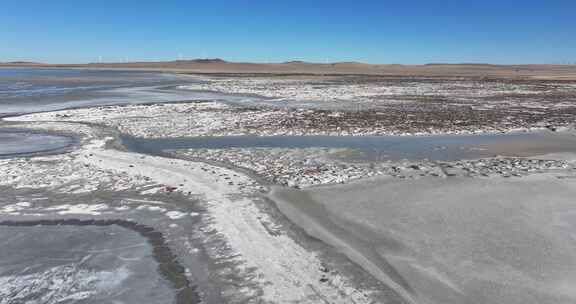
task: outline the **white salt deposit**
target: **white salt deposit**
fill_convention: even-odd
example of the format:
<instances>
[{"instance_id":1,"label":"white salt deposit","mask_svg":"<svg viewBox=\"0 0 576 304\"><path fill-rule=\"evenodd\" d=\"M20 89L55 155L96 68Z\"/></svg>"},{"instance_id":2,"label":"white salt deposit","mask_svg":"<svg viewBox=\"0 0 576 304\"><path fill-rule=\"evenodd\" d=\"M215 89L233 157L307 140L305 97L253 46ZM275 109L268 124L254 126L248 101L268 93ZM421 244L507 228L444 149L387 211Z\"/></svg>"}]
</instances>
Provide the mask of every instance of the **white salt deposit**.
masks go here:
<instances>
[{"instance_id":1,"label":"white salt deposit","mask_svg":"<svg viewBox=\"0 0 576 304\"><path fill-rule=\"evenodd\" d=\"M175 220L180 219L186 216L186 213L181 212L177 211L169 211L165 213L168 218Z\"/></svg>"}]
</instances>

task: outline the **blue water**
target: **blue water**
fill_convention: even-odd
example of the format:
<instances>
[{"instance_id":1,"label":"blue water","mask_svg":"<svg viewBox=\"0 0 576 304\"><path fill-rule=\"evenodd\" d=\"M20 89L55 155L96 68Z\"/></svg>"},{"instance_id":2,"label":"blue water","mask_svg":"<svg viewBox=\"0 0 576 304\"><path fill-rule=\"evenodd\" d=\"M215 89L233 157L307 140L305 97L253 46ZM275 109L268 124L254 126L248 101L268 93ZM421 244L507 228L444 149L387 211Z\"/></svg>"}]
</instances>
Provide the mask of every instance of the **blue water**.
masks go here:
<instances>
[{"instance_id":1,"label":"blue water","mask_svg":"<svg viewBox=\"0 0 576 304\"><path fill-rule=\"evenodd\" d=\"M181 138L158 138L150 139L125 136L121 138L122 144L130 150L142 153L155 154L159 155L169 150L192 149L262 148L307 148L311 147L332 148L347 148L354 152L342 157L351 161L366 162L409 159L414 160L427 159L437 161L449 161L498 156L528 156L560 152L576 152L576 138L544 133L511 133L509 134L479 135L450 135L415 137L381 136L272 136L268 137L252 136L195 137Z\"/></svg>"}]
</instances>

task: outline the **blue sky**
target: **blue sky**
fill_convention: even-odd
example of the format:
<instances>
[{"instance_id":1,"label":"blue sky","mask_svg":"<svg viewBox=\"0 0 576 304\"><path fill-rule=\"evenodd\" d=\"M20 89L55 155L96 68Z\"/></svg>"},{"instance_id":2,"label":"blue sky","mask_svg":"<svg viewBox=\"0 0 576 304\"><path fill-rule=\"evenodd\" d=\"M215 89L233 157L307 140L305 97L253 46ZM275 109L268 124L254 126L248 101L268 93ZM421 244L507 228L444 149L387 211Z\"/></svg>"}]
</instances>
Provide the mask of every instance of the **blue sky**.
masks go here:
<instances>
[{"instance_id":1,"label":"blue sky","mask_svg":"<svg viewBox=\"0 0 576 304\"><path fill-rule=\"evenodd\" d=\"M420 1L400 0L390 1L334 0L330 1L228 0L181 1L111 0L1 0L0 5L0 61L29 60L48 62L92 62L100 56L106 61L135 60L171 60L179 58L218 57L234 61L276 62L289 60L326 61L361 61L375 63L395 63L414 64L434 62L543 63L576 62L576 0L492 0L476 1L456 0Z\"/></svg>"}]
</instances>

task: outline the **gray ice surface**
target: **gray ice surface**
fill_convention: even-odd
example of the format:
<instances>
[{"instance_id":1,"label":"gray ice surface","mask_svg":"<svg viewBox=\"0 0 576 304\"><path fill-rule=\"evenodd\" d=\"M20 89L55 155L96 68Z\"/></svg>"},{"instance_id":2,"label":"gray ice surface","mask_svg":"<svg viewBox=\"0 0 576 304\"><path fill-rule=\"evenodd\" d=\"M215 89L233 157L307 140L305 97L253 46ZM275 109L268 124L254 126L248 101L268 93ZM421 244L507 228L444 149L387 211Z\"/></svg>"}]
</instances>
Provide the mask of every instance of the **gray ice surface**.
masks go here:
<instances>
[{"instance_id":1,"label":"gray ice surface","mask_svg":"<svg viewBox=\"0 0 576 304\"><path fill-rule=\"evenodd\" d=\"M33 132L20 131L0 130L0 158L15 155L30 154L34 153L54 151L68 147L74 143L74 139L70 137L58 135Z\"/></svg>"},{"instance_id":2,"label":"gray ice surface","mask_svg":"<svg viewBox=\"0 0 576 304\"><path fill-rule=\"evenodd\" d=\"M273 197L288 216L313 235L335 246L384 282L415 303L454 304L478 303L545 304L576 303L576 182L571 180L559 180L552 177L535 177L518 179L424 178L410 181L384 178L370 181L298 191L294 190L276 190Z\"/></svg>"},{"instance_id":3,"label":"gray ice surface","mask_svg":"<svg viewBox=\"0 0 576 304\"><path fill-rule=\"evenodd\" d=\"M499 155L514 156L532 156L536 155L563 152L576 152L576 137L570 135L541 132L525 133L494 134L486 135L446 135L424 136L233 136L174 138L135 138L127 136L122 138L122 143L132 150L142 153L158 154L164 150L187 149L199 149L250 148L254 147L277 148L304 148L315 147L338 148L348 148L358 152L349 158L353 161L379 161L407 159L411 160L426 159L437 161L450 161L464 159L472 159Z\"/></svg>"},{"instance_id":4,"label":"gray ice surface","mask_svg":"<svg viewBox=\"0 0 576 304\"><path fill-rule=\"evenodd\" d=\"M152 248L145 239L137 233L118 226L45 226L23 227L0 226L0 303L54 304L59 303L132 303L136 304L147 303L174 303L175 292L157 271L158 265L152 254Z\"/></svg>"},{"instance_id":5,"label":"gray ice surface","mask_svg":"<svg viewBox=\"0 0 576 304\"><path fill-rule=\"evenodd\" d=\"M241 103L262 99L261 97L236 94L178 89L182 85L189 85L203 80L197 77L156 72L147 72L112 70L56 69L16 68L0 68L0 116L39 112L81 107L126 104L139 104L168 102L217 100Z\"/></svg>"}]
</instances>

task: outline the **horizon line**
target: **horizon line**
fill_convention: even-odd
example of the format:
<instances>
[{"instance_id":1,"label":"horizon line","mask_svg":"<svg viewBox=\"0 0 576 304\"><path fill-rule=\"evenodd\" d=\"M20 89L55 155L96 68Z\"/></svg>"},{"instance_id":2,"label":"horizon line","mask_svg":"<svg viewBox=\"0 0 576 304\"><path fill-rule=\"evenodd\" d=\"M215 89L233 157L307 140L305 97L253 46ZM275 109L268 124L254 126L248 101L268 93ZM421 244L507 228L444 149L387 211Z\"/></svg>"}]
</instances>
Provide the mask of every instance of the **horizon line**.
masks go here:
<instances>
[{"instance_id":1,"label":"horizon line","mask_svg":"<svg viewBox=\"0 0 576 304\"><path fill-rule=\"evenodd\" d=\"M576 65L576 62L566 61L550 63L501 63L479 62L438 62L416 63L371 63L367 62L350 60L327 62L308 61L296 59L292 60L278 61L232 61L215 57L217 58L198 58L166 60L142 60L126 61L122 60L116 61L99 61L77 62L73 63L67 62L47 62L32 60L22 60L0 61L0 65L86 65L116 64L117 65L126 64L149 63L212 63L248 64L272 65L277 64L300 64L323 65L352 64L382 66L388 65L413 66L440 65L466 65L489 66L516 66L539 65L548 65L567 66Z\"/></svg>"}]
</instances>

